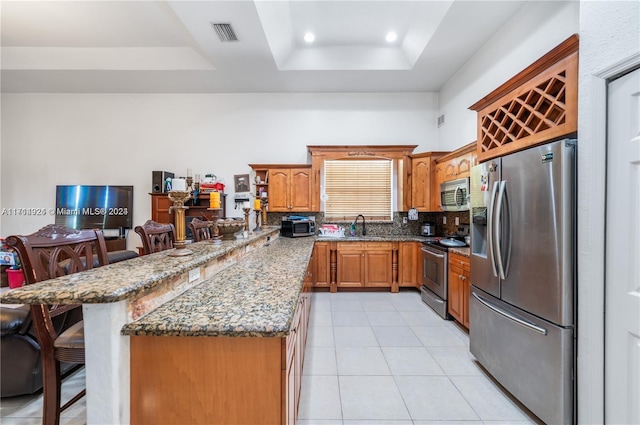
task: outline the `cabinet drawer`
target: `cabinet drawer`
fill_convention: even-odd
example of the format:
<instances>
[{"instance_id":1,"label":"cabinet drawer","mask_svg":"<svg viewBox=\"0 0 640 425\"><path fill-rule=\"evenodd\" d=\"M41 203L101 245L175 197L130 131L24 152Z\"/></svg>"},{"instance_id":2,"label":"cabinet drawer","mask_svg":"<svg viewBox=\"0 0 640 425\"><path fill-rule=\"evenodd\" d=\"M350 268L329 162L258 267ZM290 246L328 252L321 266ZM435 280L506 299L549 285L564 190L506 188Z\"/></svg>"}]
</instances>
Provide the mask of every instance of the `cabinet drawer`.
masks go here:
<instances>
[{"instance_id":1,"label":"cabinet drawer","mask_svg":"<svg viewBox=\"0 0 640 425\"><path fill-rule=\"evenodd\" d=\"M365 247L365 242L337 242L337 249L340 250L363 250Z\"/></svg>"}]
</instances>

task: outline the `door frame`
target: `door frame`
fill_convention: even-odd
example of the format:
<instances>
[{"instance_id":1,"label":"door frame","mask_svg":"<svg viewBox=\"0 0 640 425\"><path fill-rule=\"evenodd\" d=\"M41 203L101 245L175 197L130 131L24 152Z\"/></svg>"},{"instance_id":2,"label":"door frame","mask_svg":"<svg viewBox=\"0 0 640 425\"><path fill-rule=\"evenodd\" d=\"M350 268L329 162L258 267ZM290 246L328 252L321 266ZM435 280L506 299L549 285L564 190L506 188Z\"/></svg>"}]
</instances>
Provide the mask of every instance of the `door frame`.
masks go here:
<instances>
[{"instance_id":1,"label":"door frame","mask_svg":"<svg viewBox=\"0 0 640 425\"><path fill-rule=\"evenodd\" d=\"M605 231L604 226L606 215L605 197L606 191L607 114L608 85L609 81L640 66L640 52L630 56L587 76L579 75L579 99L584 96L589 96L588 105L591 109L589 126L585 128L579 114L578 145L578 175L590 174L588 181L589 187L583 187L584 179L578 178L578 315L577 338L577 415L579 423L604 423L604 397L605 305ZM590 142L584 149L580 147L580 134L583 129L591 133ZM598 257L602 261L594 261Z\"/></svg>"}]
</instances>

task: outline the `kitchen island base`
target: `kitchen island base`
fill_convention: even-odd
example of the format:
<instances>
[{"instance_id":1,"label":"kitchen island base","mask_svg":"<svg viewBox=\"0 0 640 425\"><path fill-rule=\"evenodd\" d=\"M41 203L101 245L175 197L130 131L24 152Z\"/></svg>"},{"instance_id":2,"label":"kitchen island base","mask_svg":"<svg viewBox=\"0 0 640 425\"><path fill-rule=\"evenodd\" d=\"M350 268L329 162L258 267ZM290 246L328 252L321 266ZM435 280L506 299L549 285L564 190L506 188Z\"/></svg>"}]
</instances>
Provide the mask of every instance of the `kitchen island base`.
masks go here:
<instances>
[{"instance_id":1,"label":"kitchen island base","mask_svg":"<svg viewBox=\"0 0 640 425\"><path fill-rule=\"evenodd\" d=\"M201 337L171 337L131 336L131 424L208 424L282 424L282 404L285 374L283 359L283 338Z\"/></svg>"}]
</instances>

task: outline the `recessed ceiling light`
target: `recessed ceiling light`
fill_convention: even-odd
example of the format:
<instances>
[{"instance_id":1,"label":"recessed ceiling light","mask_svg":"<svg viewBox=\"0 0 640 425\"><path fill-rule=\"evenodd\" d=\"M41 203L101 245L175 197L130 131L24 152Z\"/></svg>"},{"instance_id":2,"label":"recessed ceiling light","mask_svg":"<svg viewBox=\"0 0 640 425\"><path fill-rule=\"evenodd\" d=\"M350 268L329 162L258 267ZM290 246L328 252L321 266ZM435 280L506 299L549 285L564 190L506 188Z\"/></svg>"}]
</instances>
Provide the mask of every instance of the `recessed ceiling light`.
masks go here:
<instances>
[{"instance_id":1,"label":"recessed ceiling light","mask_svg":"<svg viewBox=\"0 0 640 425\"><path fill-rule=\"evenodd\" d=\"M304 35L304 38L305 42L310 43L314 42L315 38L315 36L313 33L309 32L308 32Z\"/></svg>"},{"instance_id":2,"label":"recessed ceiling light","mask_svg":"<svg viewBox=\"0 0 640 425\"><path fill-rule=\"evenodd\" d=\"M391 43L397 40L397 34L394 32L388 32L386 36L386 41Z\"/></svg>"}]
</instances>

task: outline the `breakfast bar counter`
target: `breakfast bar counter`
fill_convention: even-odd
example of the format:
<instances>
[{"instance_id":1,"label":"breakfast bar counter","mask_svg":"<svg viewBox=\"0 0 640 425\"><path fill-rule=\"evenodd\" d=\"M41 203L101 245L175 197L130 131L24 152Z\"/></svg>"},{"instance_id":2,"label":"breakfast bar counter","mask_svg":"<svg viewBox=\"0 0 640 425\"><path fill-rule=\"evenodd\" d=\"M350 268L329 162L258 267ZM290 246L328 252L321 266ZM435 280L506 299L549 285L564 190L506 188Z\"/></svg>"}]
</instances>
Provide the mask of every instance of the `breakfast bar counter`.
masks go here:
<instances>
[{"instance_id":1,"label":"breakfast bar counter","mask_svg":"<svg viewBox=\"0 0 640 425\"><path fill-rule=\"evenodd\" d=\"M189 336L269 336L273 338L234 338L234 340L286 340L301 292L307 263L313 249L313 237L302 240L280 240L278 227L264 227L261 232L252 233L248 239L228 241L216 246L209 241L186 245L194 253L183 257L172 257L165 251L18 288L4 293L0 298L1 303L52 304L83 304L86 355L87 424L131 424L130 395L134 390L132 373L137 369L131 364L134 338L165 340L171 338L190 339ZM196 338L200 340L220 340L228 338ZM163 369L154 369L154 374L162 376ZM179 347L188 347L189 343L178 342Z\"/></svg>"},{"instance_id":2,"label":"breakfast bar counter","mask_svg":"<svg viewBox=\"0 0 640 425\"><path fill-rule=\"evenodd\" d=\"M278 238L240 261L178 297L166 303L148 315L124 326L122 334L140 336L219 336L242 337L284 337L288 335L296 306L298 302L314 242L313 238Z\"/></svg>"}]
</instances>

